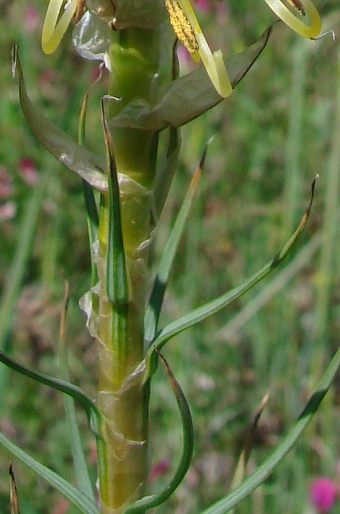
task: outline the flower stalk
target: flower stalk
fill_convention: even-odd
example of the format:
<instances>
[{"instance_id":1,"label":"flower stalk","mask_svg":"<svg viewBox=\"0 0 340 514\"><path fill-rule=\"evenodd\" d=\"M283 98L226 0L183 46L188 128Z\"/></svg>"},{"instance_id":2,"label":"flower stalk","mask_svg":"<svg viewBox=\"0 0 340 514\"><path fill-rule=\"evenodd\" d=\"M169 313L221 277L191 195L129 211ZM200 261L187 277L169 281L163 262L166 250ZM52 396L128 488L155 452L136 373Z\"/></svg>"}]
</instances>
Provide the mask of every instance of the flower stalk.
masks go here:
<instances>
[{"instance_id":1,"label":"flower stalk","mask_svg":"<svg viewBox=\"0 0 340 514\"><path fill-rule=\"evenodd\" d=\"M99 476L101 507L102 513L123 512L127 506L143 495L148 472L147 431L149 384L146 379L144 359L144 315L149 282L147 261L151 227L152 189L155 173L155 148L158 136L152 131L115 126L115 117L134 98L150 99L155 74L158 68L159 42L158 31L138 29L123 29L112 42L109 55L112 68L112 77L109 94L103 101L103 122L108 158L109 192L102 195L99 211L99 227L95 258L99 278L99 282L87 297L87 308L90 329L98 344L99 364L99 381L98 406L104 418L103 441L99 443ZM96 302L92 302L93 295L97 296ZM119 262L119 247L121 258Z\"/></svg>"},{"instance_id":2,"label":"flower stalk","mask_svg":"<svg viewBox=\"0 0 340 514\"><path fill-rule=\"evenodd\" d=\"M155 368L159 350L171 338L157 328L159 311L151 331L150 341L145 342L145 312L150 289L148 260L150 239L154 221L161 210L166 197L161 190L160 198L154 198L154 188L168 190L168 178L157 184L157 158L160 129L169 129L169 146L163 171L172 176L172 169L176 167L180 142L177 131L179 126L189 121L231 94L232 89L245 74L264 48L266 41L234 61L231 67L234 77L230 79L220 50L211 52L189 0L139 1L146 9L140 9L135 2L126 1L91 0L86 4L90 11L83 16L76 46L92 59L100 55L110 72L109 94L102 99L102 121L106 146L106 170L96 157L74 144L42 118L38 120L27 96L21 71L22 104L38 137L62 162L100 193L96 231L92 231L94 275L98 280L82 300L81 305L87 315L89 331L96 341L98 349L98 392L97 405L101 416L100 435L97 439L100 509L102 514L122 514L127 510L139 512L147 505L166 497L167 490L154 500L140 499L145 495L148 472L148 416L150 377ZM61 15L64 0L50 0L42 35L42 45L45 53L53 53L71 21L84 11L84 0L70 0ZM176 35L197 62L200 58L207 73L202 77L194 72L180 82L175 75L168 73L167 84L162 83L162 52L171 54ZM301 16L309 16L310 25L301 22L278 0L265 0L287 24L307 37L316 37L322 27L318 14L310 0L294 0L293 5ZM186 470L191 457L193 440L190 413L179 387L168 371L178 401L188 442L184 444L183 458L173 484ZM189 325L210 315L205 309L187 316ZM161 36L167 18L176 33L167 39ZM204 92L198 93L193 77L198 77ZM268 273L281 260L281 256L262 272ZM215 304L218 311L229 299L223 298ZM90 45L83 34L90 32ZM163 51L164 41L170 49Z\"/></svg>"}]
</instances>

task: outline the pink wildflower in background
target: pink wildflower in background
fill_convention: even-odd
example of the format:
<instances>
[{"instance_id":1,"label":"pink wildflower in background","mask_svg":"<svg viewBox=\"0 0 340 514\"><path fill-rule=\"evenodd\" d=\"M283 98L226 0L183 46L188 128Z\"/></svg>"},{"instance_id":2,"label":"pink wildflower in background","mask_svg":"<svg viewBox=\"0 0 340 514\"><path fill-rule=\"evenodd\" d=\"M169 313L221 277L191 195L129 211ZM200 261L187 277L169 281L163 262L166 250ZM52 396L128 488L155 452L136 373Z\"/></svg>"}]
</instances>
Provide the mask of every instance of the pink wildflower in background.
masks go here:
<instances>
[{"instance_id":1,"label":"pink wildflower in background","mask_svg":"<svg viewBox=\"0 0 340 514\"><path fill-rule=\"evenodd\" d=\"M198 10L202 11L203 12L209 12L211 9L211 4L210 0L197 0L196 6Z\"/></svg>"},{"instance_id":2,"label":"pink wildflower in background","mask_svg":"<svg viewBox=\"0 0 340 514\"><path fill-rule=\"evenodd\" d=\"M313 482L310 489L310 499L312 504L317 508L320 513L327 513L331 510L334 505L337 498L338 493L337 486L334 481L327 477L320 477Z\"/></svg>"},{"instance_id":3,"label":"pink wildflower in background","mask_svg":"<svg viewBox=\"0 0 340 514\"><path fill-rule=\"evenodd\" d=\"M27 7L24 13L24 28L27 33L33 33L37 28L39 26L40 18L39 12L37 8L33 6L28 6L30 7Z\"/></svg>"},{"instance_id":4,"label":"pink wildflower in background","mask_svg":"<svg viewBox=\"0 0 340 514\"><path fill-rule=\"evenodd\" d=\"M0 221L7 221L13 219L15 216L17 208L16 203L12 202L13 201L9 201L3 204L0 204Z\"/></svg>"},{"instance_id":5,"label":"pink wildflower in background","mask_svg":"<svg viewBox=\"0 0 340 514\"><path fill-rule=\"evenodd\" d=\"M25 157L20 160L19 165L19 170L22 177L25 182L29 185L34 185L37 183L38 179L38 175L36 165L34 161L32 159Z\"/></svg>"},{"instance_id":6,"label":"pink wildflower in background","mask_svg":"<svg viewBox=\"0 0 340 514\"><path fill-rule=\"evenodd\" d=\"M148 481L151 483L155 481L157 479L163 476L169 471L170 467L170 462L168 459L164 458L154 465L148 478Z\"/></svg>"}]
</instances>

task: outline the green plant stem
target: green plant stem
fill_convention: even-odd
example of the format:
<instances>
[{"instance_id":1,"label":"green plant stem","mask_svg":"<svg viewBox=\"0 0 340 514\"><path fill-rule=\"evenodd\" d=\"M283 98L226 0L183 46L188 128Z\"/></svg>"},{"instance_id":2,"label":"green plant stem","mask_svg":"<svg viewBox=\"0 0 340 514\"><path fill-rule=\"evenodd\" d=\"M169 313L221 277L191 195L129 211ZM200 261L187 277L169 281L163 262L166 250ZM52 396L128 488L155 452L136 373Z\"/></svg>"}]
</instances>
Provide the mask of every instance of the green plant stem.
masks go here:
<instances>
[{"instance_id":1,"label":"green plant stem","mask_svg":"<svg viewBox=\"0 0 340 514\"><path fill-rule=\"evenodd\" d=\"M117 233L112 222L112 194L102 194L99 212L98 253L96 259L99 281L97 288L98 306L94 311L93 335L97 338L99 353L99 381L98 406L104 418L102 440L98 442L99 475L101 506L101 512L107 514L124 512L129 505L144 495L148 469L147 453L149 384L145 379L146 373L144 358L144 319L148 280L148 241L150 237L150 222L152 203L151 191L155 175L155 159L158 135L150 131L116 127L114 118L131 99L140 98L150 100L152 85L158 65L158 31L134 29L125 29L116 35L111 47L112 79L109 92L111 97L107 102L104 111L104 124L111 132L114 163L110 162L110 173L117 173L119 191L120 209L114 206L121 219L116 228L121 226L125 255L125 263L128 286L128 297L115 301L114 295L108 299L108 291L113 290L107 280L117 271L111 256L115 256L114 245L118 244Z\"/></svg>"}]
</instances>

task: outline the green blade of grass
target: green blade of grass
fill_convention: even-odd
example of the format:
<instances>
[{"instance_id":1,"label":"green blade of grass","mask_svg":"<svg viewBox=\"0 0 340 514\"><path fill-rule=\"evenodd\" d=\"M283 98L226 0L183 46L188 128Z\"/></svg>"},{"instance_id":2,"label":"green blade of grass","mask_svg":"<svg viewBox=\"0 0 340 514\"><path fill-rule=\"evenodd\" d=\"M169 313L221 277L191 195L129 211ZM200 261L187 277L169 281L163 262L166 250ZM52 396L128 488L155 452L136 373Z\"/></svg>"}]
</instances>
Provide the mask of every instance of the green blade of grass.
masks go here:
<instances>
[{"instance_id":1,"label":"green blade of grass","mask_svg":"<svg viewBox=\"0 0 340 514\"><path fill-rule=\"evenodd\" d=\"M81 491L85 494L95 503L95 496L92 483L89 474L86 459L84 452L78 423L77 419L74 399L68 395L64 395L64 400L65 412L70 434L71 448L75 471L80 491ZM69 285L67 281L65 281L65 293L60 326L60 367L62 379L67 382L70 382L70 377L68 361L68 354L66 344L66 316L69 297Z\"/></svg>"},{"instance_id":2,"label":"green blade of grass","mask_svg":"<svg viewBox=\"0 0 340 514\"><path fill-rule=\"evenodd\" d=\"M195 309L191 312L170 323L156 334L148 353L150 361L153 357L154 348L160 350L170 339L192 326L206 319L228 305L249 290L266 276L282 262L292 248L306 224L308 219L312 204L314 195L315 184L318 177L316 177L312 184L310 201L298 227L294 233L278 254L267 264L260 270L254 274L240 285L208 303ZM151 362L150 368L152 373L154 371L153 362Z\"/></svg>"},{"instance_id":3,"label":"green blade of grass","mask_svg":"<svg viewBox=\"0 0 340 514\"><path fill-rule=\"evenodd\" d=\"M86 495L77 489L56 473L34 459L11 441L0 431L0 442L10 453L16 457L38 475L48 482L52 486L65 496L68 500L84 514L99 514L99 510L96 504Z\"/></svg>"},{"instance_id":4,"label":"green blade of grass","mask_svg":"<svg viewBox=\"0 0 340 514\"><path fill-rule=\"evenodd\" d=\"M157 329L165 292L173 262L177 251L180 240L183 234L192 205L197 192L202 174L207 149L206 147L200 162L192 179L176 220L174 227L167 242L163 252L148 304L145 316L145 351L155 336Z\"/></svg>"},{"instance_id":5,"label":"green blade of grass","mask_svg":"<svg viewBox=\"0 0 340 514\"><path fill-rule=\"evenodd\" d=\"M340 349L338 349L317 388L311 397L295 424L282 441L266 461L248 478L243 483L243 484L234 490L226 497L205 510L200 514L225 514L251 493L271 474L273 470L282 460L295 444L311 420L318 408L321 402L331 386L340 365Z\"/></svg>"}]
</instances>

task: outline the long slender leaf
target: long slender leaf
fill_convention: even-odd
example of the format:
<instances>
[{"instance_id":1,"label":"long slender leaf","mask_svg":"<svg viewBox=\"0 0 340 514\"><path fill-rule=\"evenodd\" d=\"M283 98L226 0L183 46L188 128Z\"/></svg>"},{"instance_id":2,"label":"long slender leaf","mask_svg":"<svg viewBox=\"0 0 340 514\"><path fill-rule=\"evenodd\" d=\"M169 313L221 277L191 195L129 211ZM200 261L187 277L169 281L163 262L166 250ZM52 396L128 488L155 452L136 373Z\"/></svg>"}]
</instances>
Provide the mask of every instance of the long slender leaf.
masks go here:
<instances>
[{"instance_id":1,"label":"long slender leaf","mask_svg":"<svg viewBox=\"0 0 340 514\"><path fill-rule=\"evenodd\" d=\"M64 395L64 400L66 418L69 429L71 444L71 448L75 471L80 491L81 491L85 494L95 503L95 496L92 483L89 474L86 459L84 452L78 423L77 419L74 399L68 395ZM68 353L66 343L66 316L69 299L69 285L67 281L65 281L65 293L60 326L60 367L62 379L67 382L70 382L68 359Z\"/></svg>"},{"instance_id":2,"label":"long slender leaf","mask_svg":"<svg viewBox=\"0 0 340 514\"><path fill-rule=\"evenodd\" d=\"M215 336L216 340L227 341L233 335L265 305L267 305L275 295L279 293L289 282L293 278L307 265L321 246L321 235L317 233L305 246L301 248L294 259L273 278L266 286L262 288L258 295L251 299L249 303L244 306L226 325L219 330Z\"/></svg>"},{"instance_id":3,"label":"long slender leaf","mask_svg":"<svg viewBox=\"0 0 340 514\"><path fill-rule=\"evenodd\" d=\"M91 262L91 288L98 282L98 275L96 266L94 260L94 255L93 246L98 233L99 219L98 209L97 206L93 189L84 179L83 182L83 192L85 205L87 216L87 222ZM86 119L88 100L89 92L88 90L83 100L79 122L78 141L79 145L83 146L85 142L85 135ZM91 84L91 89L97 81L100 80L101 74L92 86Z\"/></svg>"},{"instance_id":4,"label":"long slender leaf","mask_svg":"<svg viewBox=\"0 0 340 514\"><path fill-rule=\"evenodd\" d=\"M159 352L158 354L165 368L168 375L171 386L175 395L181 418L183 433L183 448L179 464L175 473L168 484L159 492L141 499L137 501L125 511L125 514L144 514L146 510L153 508L162 504L170 497L183 480L189 467L192 457L193 451L194 435L192 419L189 407L185 396L179 384L175 378L165 358Z\"/></svg>"},{"instance_id":5,"label":"long slender leaf","mask_svg":"<svg viewBox=\"0 0 340 514\"><path fill-rule=\"evenodd\" d=\"M202 514L225 514L258 487L272 472L294 445L312 419L320 404L330 387L340 366L340 349L338 349L318 386L300 415L296 423L278 446L266 461L248 478L237 488L226 497L200 513Z\"/></svg>"},{"instance_id":6,"label":"long slender leaf","mask_svg":"<svg viewBox=\"0 0 340 514\"><path fill-rule=\"evenodd\" d=\"M36 371L31 370L18 363L9 357L0 350L0 361L14 370L42 384L64 393L74 398L84 409L86 413L92 430L96 437L101 437L100 433L101 417L99 410L91 400L79 387L64 381L57 378L51 377Z\"/></svg>"},{"instance_id":7,"label":"long slender leaf","mask_svg":"<svg viewBox=\"0 0 340 514\"><path fill-rule=\"evenodd\" d=\"M306 224L309 216L314 196L315 184L318 177L317 175L312 184L310 201L298 227L289 240L273 259L260 270L254 274L240 285L208 303L195 309L191 312L170 323L157 333L148 352L149 356L150 373L154 372L154 357L153 353L155 348L159 350L163 347L165 343L175 336L192 326L202 321L228 305L250 289L267 275L283 261L295 243Z\"/></svg>"},{"instance_id":8,"label":"long slender leaf","mask_svg":"<svg viewBox=\"0 0 340 514\"><path fill-rule=\"evenodd\" d=\"M148 304L145 316L145 348L146 350L156 334L159 318L161 311L165 292L173 262L177 251L180 240L183 234L190 211L201 179L207 148L206 148L199 164L193 177L179 212L173 229L167 242L163 252Z\"/></svg>"},{"instance_id":9,"label":"long slender leaf","mask_svg":"<svg viewBox=\"0 0 340 514\"><path fill-rule=\"evenodd\" d=\"M52 486L60 492L74 505L84 514L99 514L99 510L96 504L83 493L77 489L56 473L47 467L43 465L30 456L6 437L1 431L0 434L0 442L10 453L16 457L38 475L48 482Z\"/></svg>"},{"instance_id":10,"label":"long slender leaf","mask_svg":"<svg viewBox=\"0 0 340 514\"><path fill-rule=\"evenodd\" d=\"M102 119L108 159L109 208L109 216L107 260L106 287L108 298L112 304L117 306L126 305L128 301L128 290L126 264L124 245L121 220L120 197L117 172L113 150L113 144L111 134L107 122L105 112L105 96L102 100Z\"/></svg>"},{"instance_id":11,"label":"long slender leaf","mask_svg":"<svg viewBox=\"0 0 340 514\"><path fill-rule=\"evenodd\" d=\"M27 93L22 66L18 53L18 46L14 44L13 51L13 73L17 68L19 75L19 92L21 108L30 127L33 133L36 137L47 149L52 154L63 164L69 169L74 172L96 189L100 191L107 191L108 185L106 176L103 171L105 168L105 163L97 156L93 154L75 142L61 130L48 120L46 117L30 100Z\"/></svg>"}]
</instances>

